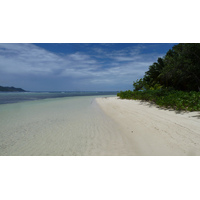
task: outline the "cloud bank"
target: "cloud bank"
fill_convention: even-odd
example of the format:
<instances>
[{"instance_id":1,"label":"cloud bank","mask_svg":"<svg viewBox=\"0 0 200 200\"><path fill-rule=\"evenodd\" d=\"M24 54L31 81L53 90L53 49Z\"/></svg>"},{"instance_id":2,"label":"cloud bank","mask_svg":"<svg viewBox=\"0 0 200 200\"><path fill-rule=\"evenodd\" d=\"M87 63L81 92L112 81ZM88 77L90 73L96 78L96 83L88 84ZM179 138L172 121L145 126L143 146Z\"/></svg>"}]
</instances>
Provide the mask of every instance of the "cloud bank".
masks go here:
<instances>
[{"instance_id":1,"label":"cloud bank","mask_svg":"<svg viewBox=\"0 0 200 200\"><path fill-rule=\"evenodd\" d=\"M54 52L48 50L40 47L34 44L15 44L0 44L0 72L1 74L0 85L4 85L21 87L27 90L36 91L50 91L77 90L121 90L132 89L132 85L133 81L143 76L145 72L152 63L156 61L158 57L163 56L163 54L156 52L143 53L142 51L146 48L144 44L121 49L108 48L102 44L85 46L85 51L81 50L66 53Z\"/></svg>"}]
</instances>

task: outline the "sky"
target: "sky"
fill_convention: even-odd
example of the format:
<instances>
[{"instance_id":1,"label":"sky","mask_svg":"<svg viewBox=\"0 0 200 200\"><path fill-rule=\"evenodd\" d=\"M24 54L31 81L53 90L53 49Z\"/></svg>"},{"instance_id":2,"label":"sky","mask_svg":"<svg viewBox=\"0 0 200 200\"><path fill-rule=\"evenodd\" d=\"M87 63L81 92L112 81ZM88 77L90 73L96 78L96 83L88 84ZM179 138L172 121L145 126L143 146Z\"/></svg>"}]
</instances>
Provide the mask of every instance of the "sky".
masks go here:
<instances>
[{"instance_id":1,"label":"sky","mask_svg":"<svg viewBox=\"0 0 200 200\"><path fill-rule=\"evenodd\" d=\"M19 87L29 91L116 91L133 90L133 82L143 77L150 65L157 61L158 57L163 57L169 49L170 49L176 44L170 43L33 43L0 43L0 86L10 86Z\"/></svg>"}]
</instances>

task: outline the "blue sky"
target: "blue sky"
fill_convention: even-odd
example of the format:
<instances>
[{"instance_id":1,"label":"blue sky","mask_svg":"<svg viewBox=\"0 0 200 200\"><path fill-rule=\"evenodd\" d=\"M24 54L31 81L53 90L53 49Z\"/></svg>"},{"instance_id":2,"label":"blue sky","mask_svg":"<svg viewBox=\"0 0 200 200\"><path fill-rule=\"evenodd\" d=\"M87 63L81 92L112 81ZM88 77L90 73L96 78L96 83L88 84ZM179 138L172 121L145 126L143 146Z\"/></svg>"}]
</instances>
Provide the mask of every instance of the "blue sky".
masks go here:
<instances>
[{"instance_id":1,"label":"blue sky","mask_svg":"<svg viewBox=\"0 0 200 200\"><path fill-rule=\"evenodd\" d=\"M0 85L5 86L11 86L20 87L26 90L33 91L115 91L133 89L132 85L135 80L143 77L144 73L148 70L149 65L156 61L158 57L163 57L170 48L176 44L169 43L89 43L42 43L38 44L20 43L0 43Z\"/></svg>"}]
</instances>

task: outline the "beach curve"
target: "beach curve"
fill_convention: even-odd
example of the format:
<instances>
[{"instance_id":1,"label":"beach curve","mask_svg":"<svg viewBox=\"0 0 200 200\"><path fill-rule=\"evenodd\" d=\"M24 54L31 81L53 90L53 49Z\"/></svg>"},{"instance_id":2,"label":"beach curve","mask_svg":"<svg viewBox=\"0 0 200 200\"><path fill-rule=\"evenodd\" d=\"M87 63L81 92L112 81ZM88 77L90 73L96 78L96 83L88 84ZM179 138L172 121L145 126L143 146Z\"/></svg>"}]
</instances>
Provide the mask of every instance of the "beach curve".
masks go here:
<instances>
[{"instance_id":1,"label":"beach curve","mask_svg":"<svg viewBox=\"0 0 200 200\"><path fill-rule=\"evenodd\" d=\"M177 114L175 111L158 108L158 107L147 102L143 102L138 100L123 100L116 97L109 97L107 98L96 98L96 101L106 115L113 119L120 127L123 133L129 140L132 144L134 151L137 155L142 155L147 156L149 155L154 156L158 155L163 156L175 156L200 155L200 121L198 112L181 112Z\"/></svg>"}]
</instances>

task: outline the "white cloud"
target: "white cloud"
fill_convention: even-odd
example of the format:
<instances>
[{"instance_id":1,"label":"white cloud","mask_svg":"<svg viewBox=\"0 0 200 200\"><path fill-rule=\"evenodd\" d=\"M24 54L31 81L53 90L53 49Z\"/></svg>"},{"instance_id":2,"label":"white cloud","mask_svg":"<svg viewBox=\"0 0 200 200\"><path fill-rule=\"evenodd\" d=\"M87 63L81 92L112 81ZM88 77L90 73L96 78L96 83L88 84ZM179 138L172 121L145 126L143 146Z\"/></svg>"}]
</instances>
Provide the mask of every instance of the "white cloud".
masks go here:
<instances>
[{"instance_id":1,"label":"white cloud","mask_svg":"<svg viewBox=\"0 0 200 200\"><path fill-rule=\"evenodd\" d=\"M38 74L47 73L51 73L53 70L58 68L58 64L63 61L62 60L61 58L54 54L46 51L34 45L30 44L0 44L0 70L3 71L10 73L19 74L31 74L35 73Z\"/></svg>"},{"instance_id":2,"label":"white cloud","mask_svg":"<svg viewBox=\"0 0 200 200\"><path fill-rule=\"evenodd\" d=\"M69 79L70 80L91 88L91 84L100 84L103 88L109 85L116 85L116 88L123 84L132 86L132 82L138 78L141 78L147 70L149 65L150 65L157 60L158 54L141 54L141 45L134 49L129 48L107 52L99 47L100 48L94 48L91 54L82 52L78 52L65 55L52 53L33 44L0 44L0 72L6 76L15 75L17 82L17 77L30 77L30 81L32 76L36 77L41 82L45 84L45 80L48 80L52 78L52 86L54 81L59 88L59 80L60 82L60 88L63 82L70 84ZM79 80L79 82L74 80Z\"/></svg>"}]
</instances>

